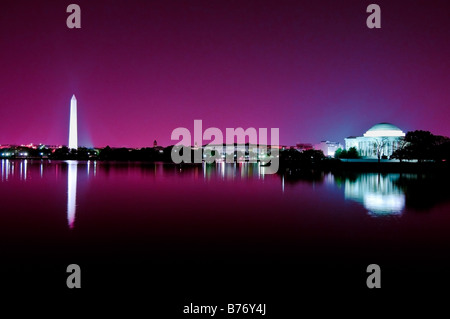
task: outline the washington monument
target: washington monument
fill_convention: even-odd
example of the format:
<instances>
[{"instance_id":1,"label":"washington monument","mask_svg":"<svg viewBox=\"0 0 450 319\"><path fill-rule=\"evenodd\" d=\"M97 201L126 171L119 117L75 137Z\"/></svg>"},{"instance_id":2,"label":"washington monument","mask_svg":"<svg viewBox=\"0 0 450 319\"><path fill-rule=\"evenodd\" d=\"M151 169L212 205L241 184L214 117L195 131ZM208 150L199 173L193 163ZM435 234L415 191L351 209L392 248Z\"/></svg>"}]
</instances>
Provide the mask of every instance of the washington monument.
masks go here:
<instances>
[{"instance_id":1,"label":"washington monument","mask_svg":"<svg viewBox=\"0 0 450 319\"><path fill-rule=\"evenodd\" d=\"M77 128L77 101L75 97L75 95L73 95L71 100L70 109L70 117L69 138L69 149L78 149Z\"/></svg>"}]
</instances>

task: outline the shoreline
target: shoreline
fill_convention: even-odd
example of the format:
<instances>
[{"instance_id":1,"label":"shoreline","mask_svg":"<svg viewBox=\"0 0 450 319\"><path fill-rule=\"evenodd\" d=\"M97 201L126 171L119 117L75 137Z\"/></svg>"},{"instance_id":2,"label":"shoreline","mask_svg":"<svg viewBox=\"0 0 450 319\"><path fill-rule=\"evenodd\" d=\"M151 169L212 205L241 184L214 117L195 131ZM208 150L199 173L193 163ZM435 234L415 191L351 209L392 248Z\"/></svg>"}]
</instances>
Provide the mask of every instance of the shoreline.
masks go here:
<instances>
[{"instance_id":1,"label":"shoreline","mask_svg":"<svg viewBox=\"0 0 450 319\"><path fill-rule=\"evenodd\" d=\"M279 173L283 171L318 170L326 172L343 172L347 171L356 172L397 173L433 173L437 172L442 173L450 173L450 164L447 162L398 162L384 161L380 162L374 161L344 161L336 159L326 159L317 163L309 163L292 161L286 162L280 161ZM200 166L204 164L210 165L214 165L218 163L185 163L176 164L171 161L157 160L131 160L109 159L72 159L42 158L29 157L27 158L18 158L0 159L2 160L15 161L46 162L59 161L57 162L76 161L81 163L90 161L102 163L141 164L160 164L180 166ZM250 163L246 161L243 163L254 164L259 164L259 162ZM236 163L224 163L227 164L237 164Z\"/></svg>"}]
</instances>

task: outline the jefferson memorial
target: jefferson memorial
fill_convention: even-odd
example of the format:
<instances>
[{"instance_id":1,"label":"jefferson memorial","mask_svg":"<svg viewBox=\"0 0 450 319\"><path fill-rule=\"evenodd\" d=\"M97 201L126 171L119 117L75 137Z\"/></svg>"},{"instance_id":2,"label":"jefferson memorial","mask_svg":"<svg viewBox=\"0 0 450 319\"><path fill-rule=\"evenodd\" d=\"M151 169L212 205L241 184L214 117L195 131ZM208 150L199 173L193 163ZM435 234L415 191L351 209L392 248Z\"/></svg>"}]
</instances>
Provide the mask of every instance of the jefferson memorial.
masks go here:
<instances>
[{"instance_id":1,"label":"jefferson memorial","mask_svg":"<svg viewBox=\"0 0 450 319\"><path fill-rule=\"evenodd\" d=\"M385 156L389 157L399 146L405 134L401 129L389 123L379 123L370 128L363 136L357 136L359 137L351 136L345 139L345 147L348 151L351 147L355 147L361 157L372 158L378 158L377 150L380 154L380 157Z\"/></svg>"}]
</instances>

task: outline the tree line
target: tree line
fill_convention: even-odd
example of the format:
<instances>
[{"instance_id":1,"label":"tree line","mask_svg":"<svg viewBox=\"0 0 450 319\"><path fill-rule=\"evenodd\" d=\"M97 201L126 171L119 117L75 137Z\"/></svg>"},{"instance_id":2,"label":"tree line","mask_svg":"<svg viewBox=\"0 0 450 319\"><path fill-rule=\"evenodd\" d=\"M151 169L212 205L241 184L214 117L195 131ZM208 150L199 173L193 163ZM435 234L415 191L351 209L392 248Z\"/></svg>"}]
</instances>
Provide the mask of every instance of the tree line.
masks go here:
<instances>
[{"instance_id":1,"label":"tree line","mask_svg":"<svg viewBox=\"0 0 450 319\"><path fill-rule=\"evenodd\" d=\"M418 162L429 161L448 161L450 158L450 138L444 136L434 135L428 131L417 130L408 132L404 138L400 142L400 146L393 153L390 158L393 159L397 159L401 161L408 160L417 160Z\"/></svg>"}]
</instances>

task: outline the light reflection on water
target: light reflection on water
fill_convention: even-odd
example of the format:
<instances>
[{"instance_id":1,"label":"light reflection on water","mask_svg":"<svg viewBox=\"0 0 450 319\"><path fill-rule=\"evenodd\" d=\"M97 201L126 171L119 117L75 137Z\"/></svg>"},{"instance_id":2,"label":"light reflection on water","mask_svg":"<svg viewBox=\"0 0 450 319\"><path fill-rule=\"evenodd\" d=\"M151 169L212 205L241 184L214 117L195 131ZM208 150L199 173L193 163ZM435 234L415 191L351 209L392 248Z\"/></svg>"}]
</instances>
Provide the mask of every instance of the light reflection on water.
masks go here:
<instances>
[{"instance_id":1,"label":"light reflection on water","mask_svg":"<svg viewBox=\"0 0 450 319\"><path fill-rule=\"evenodd\" d=\"M400 216L405 208L405 193L394 183L400 178L400 174L392 174L384 175L373 173L361 174L353 181L349 179L346 179L344 184L345 190L345 198L362 203L370 215L375 217L386 216Z\"/></svg>"},{"instance_id":2,"label":"light reflection on water","mask_svg":"<svg viewBox=\"0 0 450 319\"><path fill-rule=\"evenodd\" d=\"M26 181L30 179L44 179L50 177L67 178L67 220L69 228L74 228L77 204L77 178L84 177L78 181L79 186L85 185L87 179L105 178L112 172L116 174L134 174L140 178L145 178L150 175L156 178L155 183L163 182L168 183L182 177L186 177L205 182L212 182L225 181L229 183L237 182L241 184L247 183L252 180L263 182L270 179L270 183L278 185L279 194L283 194L288 191L290 186L299 183L305 183L314 190L317 185L323 184L336 189L343 189L343 199L360 203L371 217L399 217L404 213L408 201L407 190L417 191L417 178L425 178L425 176L416 174L397 174L359 173L338 174L319 172L304 172L298 176L291 177L291 171L283 174L269 175L264 174L265 167L258 166L260 164L237 163L233 164L221 163L186 166L177 166L168 164L138 163L114 163L91 161L84 162L72 161L46 161L8 160L2 159L1 164L1 181L6 183L13 180Z\"/></svg>"},{"instance_id":3,"label":"light reflection on water","mask_svg":"<svg viewBox=\"0 0 450 319\"><path fill-rule=\"evenodd\" d=\"M68 225L71 230L74 226L76 210L76 198L77 176L77 161L67 161L68 167L68 180L67 203L67 215ZM89 167L89 163L87 166ZM89 169L88 174L89 176Z\"/></svg>"}]
</instances>

